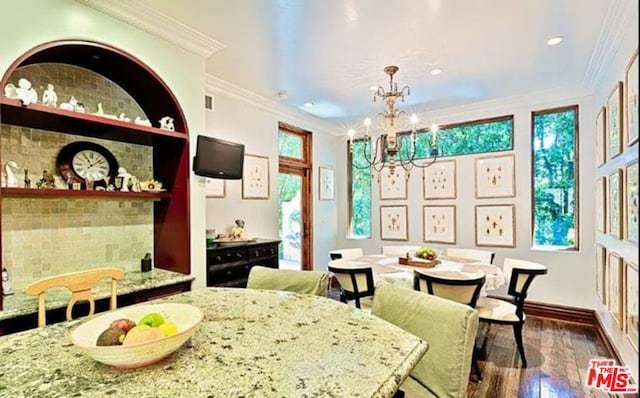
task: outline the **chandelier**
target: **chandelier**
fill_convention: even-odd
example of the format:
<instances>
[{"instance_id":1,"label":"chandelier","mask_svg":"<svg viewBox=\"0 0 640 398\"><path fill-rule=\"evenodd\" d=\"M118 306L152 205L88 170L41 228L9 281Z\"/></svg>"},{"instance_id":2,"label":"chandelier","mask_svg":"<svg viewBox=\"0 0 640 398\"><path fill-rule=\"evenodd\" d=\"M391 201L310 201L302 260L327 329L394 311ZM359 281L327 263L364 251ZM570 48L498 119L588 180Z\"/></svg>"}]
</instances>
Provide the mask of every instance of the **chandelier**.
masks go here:
<instances>
[{"instance_id":1,"label":"chandelier","mask_svg":"<svg viewBox=\"0 0 640 398\"><path fill-rule=\"evenodd\" d=\"M384 167L388 167L391 175L395 174L395 167L401 166L407 173L407 179L412 167L426 168L433 164L438 157L437 134L439 129L436 124L432 124L429 129L432 135L428 150L430 157L429 161L416 162L416 156L418 151L416 126L419 121L418 115L413 114L409 117L405 111L398 111L396 104L399 99L404 103L405 95L410 96L410 89L407 85L398 91L398 84L394 82L394 74L400 69L396 66L386 66L383 71L389 76L389 90L379 86L372 86L371 89L374 93L373 99L375 103L379 97L385 103L386 109L377 114L377 124L380 131L375 141L375 145L370 149L370 129L372 122L370 118L365 118L364 123L365 131L364 135L363 156L367 164L363 166L353 165L357 168L372 168L377 171L381 171ZM407 124L407 119L411 126L409 134L399 134L396 130L399 126ZM353 142L356 138L354 129L348 131L350 150L353 154Z\"/></svg>"}]
</instances>

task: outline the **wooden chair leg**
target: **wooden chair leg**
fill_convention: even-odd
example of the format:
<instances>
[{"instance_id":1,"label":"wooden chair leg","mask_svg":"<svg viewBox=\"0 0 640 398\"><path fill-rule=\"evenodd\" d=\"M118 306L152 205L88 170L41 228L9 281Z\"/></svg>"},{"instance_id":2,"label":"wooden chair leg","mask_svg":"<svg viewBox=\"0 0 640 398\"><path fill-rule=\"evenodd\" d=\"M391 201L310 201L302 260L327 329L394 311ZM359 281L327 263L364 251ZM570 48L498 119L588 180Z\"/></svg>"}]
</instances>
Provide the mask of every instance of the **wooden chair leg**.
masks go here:
<instances>
[{"instance_id":1,"label":"wooden chair leg","mask_svg":"<svg viewBox=\"0 0 640 398\"><path fill-rule=\"evenodd\" d=\"M393 397L391 398L403 398L405 397L405 393L403 391L399 390L393 395Z\"/></svg>"},{"instance_id":2,"label":"wooden chair leg","mask_svg":"<svg viewBox=\"0 0 640 398\"><path fill-rule=\"evenodd\" d=\"M476 377L479 382L482 381L482 377L478 362L478 351L476 347L474 345L474 348L472 358L472 363L474 371Z\"/></svg>"},{"instance_id":3,"label":"wooden chair leg","mask_svg":"<svg viewBox=\"0 0 640 398\"><path fill-rule=\"evenodd\" d=\"M525 355L524 347L523 343L522 334L523 323L517 323L513 325L514 334L518 349L522 363L523 367L527 367L527 363Z\"/></svg>"}]
</instances>

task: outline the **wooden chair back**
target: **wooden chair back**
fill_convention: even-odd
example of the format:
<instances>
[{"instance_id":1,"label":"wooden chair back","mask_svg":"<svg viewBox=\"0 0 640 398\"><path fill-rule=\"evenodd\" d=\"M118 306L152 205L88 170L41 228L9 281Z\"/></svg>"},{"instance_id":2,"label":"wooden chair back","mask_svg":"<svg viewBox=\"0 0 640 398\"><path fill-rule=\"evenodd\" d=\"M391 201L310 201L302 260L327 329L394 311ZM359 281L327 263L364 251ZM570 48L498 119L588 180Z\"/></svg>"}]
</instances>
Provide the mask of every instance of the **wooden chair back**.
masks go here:
<instances>
[{"instance_id":1,"label":"wooden chair back","mask_svg":"<svg viewBox=\"0 0 640 398\"><path fill-rule=\"evenodd\" d=\"M73 306L79 301L88 301L90 308L89 315L93 315L95 311L95 304L91 289L98 284L99 281L105 278L111 278L111 290L110 309L114 310L117 306L116 284L118 280L124 279L125 274L123 270L115 268L99 268L91 270L69 273L43 279L33 283L26 287L25 292L30 295L38 296L38 327L43 329L46 324L46 318L45 295L48 289L56 287L62 287L66 288L72 292L72 294L66 310L66 319L71 321Z\"/></svg>"},{"instance_id":2,"label":"wooden chair back","mask_svg":"<svg viewBox=\"0 0 640 398\"><path fill-rule=\"evenodd\" d=\"M329 265L328 270L333 273L338 280L341 288L341 301L346 302L350 300L355 300L356 306L357 308L361 308L360 299L366 297L374 295L375 287L374 288L373 272L371 267L349 268L340 267L333 265Z\"/></svg>"},{"instance_id":3,"label":"wooden chair back","mask_svg":"<svg viewBox=\"0 0 640 398\"><path fill-rule=\"evenodd\" d=\"M363 249L359 248L348 248L350 249L345 249L333 250L329 252L330 260L344 259L346 260L363 256Z\"/></svg>"},{"instance_id":4,"label":"wooden chair back","mask_svg":"<svg viewBox=\"0 0 640 398\"><path fill-rule=\"evenodd\" d=\"M451 257L455 257L466 258L476 260L483 263L492 264L495 257L495 252L486 250L471 249L453 248L446 248L446 255Z\"/></svg>"},{"instance_id":5,"label":"wooden chair back","mask_svg":"<svg viewBox=\"0 0 640 398\"><path fill-rule=\"evenodd\" d=\"M416 270L414 273L414 290L421 291L425 287L428 294L458 302L469 306L475 308L476 304L481 292L481 289L485 282L486 278L484 274L480 275L476 278L464 279L456 279L441 277L426 273L420 272Z\"/></svg>"}]
</instances>

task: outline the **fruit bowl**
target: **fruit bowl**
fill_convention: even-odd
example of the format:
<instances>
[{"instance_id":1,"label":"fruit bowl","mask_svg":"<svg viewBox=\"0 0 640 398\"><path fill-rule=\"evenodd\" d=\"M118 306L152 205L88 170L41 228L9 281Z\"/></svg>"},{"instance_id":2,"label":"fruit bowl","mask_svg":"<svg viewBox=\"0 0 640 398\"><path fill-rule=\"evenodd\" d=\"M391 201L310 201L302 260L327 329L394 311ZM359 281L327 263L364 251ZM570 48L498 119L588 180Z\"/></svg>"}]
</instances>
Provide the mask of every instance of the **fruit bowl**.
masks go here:
<instances>
[{"instance_id":1,"label":"fruit bowl","mask_svg":"<svg viewBox=\"0 0 640 398\"><path fill-rule=\"evenodd\" d=\"M189 304L167 303L138 305L115 310L93 318L82 324L71 332L71 340L73 344L96 361L121 369L131 369L146 366L157 362L166 357L182 346L193 334L203 318L203 312L198 308ZM137 344L127 345L97 346L96 342L99 336L105 329L109 328L112 322L124 318L137 321L149 313L160 313L166 321L174 323L178 329L177 333L152 341Z\"/></svg>"}]
</instances>

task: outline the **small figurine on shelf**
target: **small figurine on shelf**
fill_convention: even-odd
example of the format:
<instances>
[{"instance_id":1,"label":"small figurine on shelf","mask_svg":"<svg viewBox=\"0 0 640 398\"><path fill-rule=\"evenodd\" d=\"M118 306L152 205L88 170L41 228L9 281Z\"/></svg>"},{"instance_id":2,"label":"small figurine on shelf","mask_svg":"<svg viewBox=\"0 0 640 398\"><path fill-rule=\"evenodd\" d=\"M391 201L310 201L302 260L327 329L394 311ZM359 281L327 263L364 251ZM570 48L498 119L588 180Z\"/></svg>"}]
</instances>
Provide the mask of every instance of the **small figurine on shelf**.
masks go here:
<instances>
[{"instance_id":1,"label":"small figurine on shelf","mask_svg":"<svg viewBox=\"0 0 640 398\"><path fill-rule=\"evenodd\" d=\"M142 190L141 184L139 180L136 176L131 176L130 182L131 186L131 190L134 192L141 192Z\"/></svg>"},{"instance_id":2,"label":"small figurine on shelf","mask_svg":"<svg viewBox=\"0 0 640 398\"><path fill-rule=\"evenodd\" d=\"M47 106L57 107L57 100L58 100L56 92L54 91L54 87L52 84L48 84L46 89L43 94L42 99L42 103Z\"/></svg>"},{"instance_id":3,"label":"small figurine on shelf","mask_svg":"<svg viewBox=\"0 0 640 398\"><path fill-rule=\"evenodd\" d=\"M17 99L18 97L17 90L14 84L12 83L8 83L4 88L4 93L5 97L12 99Z\"/></svg>"},{"instance_id":4,"label":"small figurine on shelf","mask_svg":"<svg viewBox=\"0 0 640 398\"><path fill-rule=\"evenodd\" d=\"M24 188L28 189L31 188L31 180L28 175L28 169L25 169L24 172Z\"/></svg>"},{"instance_id":5,"label":"small figurine on shelf","mask_svg":"<svg viewBox=\"0 0 640 398\"><path fill-rule=\"evenodd\" d=\"M68 102L63 102L65 103L60 104L59 108L64 110L71 111L75 111L75 109L78 104L78 102L77 100L73 95Z\"/></svg>"},{"instance_id":6,"label":"small figurine on shelf","mask_svg":"<svg viewBox=\"0 0 640 398\"><path fill-rule=\"evenodd\" d=\"M151 122L147 119L143 119L139 117L137 117L133 120L135 124L149 127L153 127L152 126Z\"/></svg>"},{"instance_id":7,"label":"small figurine on shelf","mask_svg":"<svg viewBox=\"0 0 640 398\"><path fill-rule=\"evenodd\" d=\"M161 118L159 122L160 124L160 128L163 129L173 131L175 130L174 123L174 119L170 117L166 116L162 118Z\"/></svg>"},{"instance_id":8,"label":"small figurine on shelf","mask_svg":"<svg viewBox=\"0 0 640 398\"><path fill-rule=\"evenodd\" d=\"M129 192L130 178L131 180L132 175L126 171L126 169L122 167L121 166L118 170L118 176L115 178L120 178L122 179L120 192Z\"/></svg>"},{"instance_id":9,"label":"small figurine on shelf","mask_svg":"<svg viewBox=\"0 0 640 398\"><path fill-rule=\"evenodd\" d=\"M21 78L18 82L18 87L16 90L17 98L21 100L23 107L34 103L37 103L38 99L38 95L36 91L32 87L31 83L28 79Z\"/></svg>"},{"instance_id":10,"label":"small figurine on shelf","mask_svg":"<svg viewBox=\"0 0 640 398\"><path fill-rule=\"evenodd\" d=\"M72 173L68 173L65 181L68 189L70 190L74 188L73 187L74 180L71 174Z\"/></svg>"},{"instance_id":11,"label":"small figurine on shelf","mask_svg":"<svg viewBox=\"0 0 640 398\"><path fill-rule=\"evenodd\" d=\"M245 233L244 229L245 223L242 219L238 219L234 221L236 225L232 228L231 233L233 241L234 240L244 240L245 238Z\"/></svg>"},{"instance_id":12,"label":"small figurine on shelf","mask_svg":"<svg viewBox=\"0 0 640 398\"><path fill-rule=\"evenodd\" d=\"M55 181L53 175L46 170L43 170L43 177L37 182L36 183L37 188L50 189L56 188L55 187Z\"/></svg>"},{"instance_id":13,"label":"small figurine on shelf","mask_svg":"<svg viewBox=\"0 0 640 398\"><path fill-rule=\"evenodd\" d=\"M102 103L98 103L97 106L98 109L97 112L93 113L93 115L113 119L119 119L114 115L112 115L104 113L104 111Z\"/></svg>"},{"instance_id":14,"label":"small figurine on shelf","mask_svg":"<svg viewBox=\"0 0 640 398\"><path fill-rule=\"evenodd\" d=\"M2 270L2 287L3 295L7 296L13 294L14 290L12 289L10 284L9 277L7 269L3 267Z\"/></svg>"},{"instance_id":15,"label":"small figurine on shelf","mask_svg":"<svg viewBox=\"0 0 640 398\"><path fill-rule=\"evenodd\" d=\"M84 113L86 112L85 105L82 103L78 102L75 106L74 109L75 112Z\"/></svg>"},{"instance_id":16,"label":"small figurine on shelf","mask_svg":"<svg viewBox=\"0 0 640 398\"><path fill-rule=\"evenodd\" d=\"M4 186L7 187L18 187L18 181L15 174L18 168L18 166L15 161L8 161L5 166L5 182Z\"/></svg>"}]
</instances>

